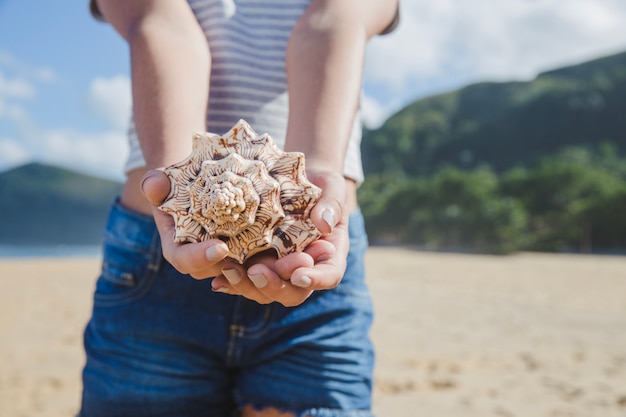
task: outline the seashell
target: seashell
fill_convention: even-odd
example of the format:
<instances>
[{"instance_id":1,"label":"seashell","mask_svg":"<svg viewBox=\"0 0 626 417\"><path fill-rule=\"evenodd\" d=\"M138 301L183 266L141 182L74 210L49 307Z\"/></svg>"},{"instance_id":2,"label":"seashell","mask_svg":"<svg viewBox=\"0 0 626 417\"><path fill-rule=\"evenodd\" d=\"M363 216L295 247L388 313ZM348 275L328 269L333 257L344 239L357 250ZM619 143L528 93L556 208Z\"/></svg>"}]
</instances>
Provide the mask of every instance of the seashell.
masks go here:
<instances>
[{"instance_id":1,"label":"seashell","mask_svg":"<svg viewBox=\"0 0 626 417\"><path fill-rule=\"evenodd\" d=\"M306 177L304 154L297 152L285 152L278 148L268 134L258 135L245 120L241 120L223 136L211 133L196 133L193 137L191 154L183 161L164 169L171 182L170 192L159 208L173 217L175 224L175 243L198 242L218 237L227 244L229 251L228 256L240 263L259 252L273 248L279 257L302 250L312 242L320 238L321 233L310 219L310 211L321 195L321 189L312 184Z\"/></svg>"}]
</instances>

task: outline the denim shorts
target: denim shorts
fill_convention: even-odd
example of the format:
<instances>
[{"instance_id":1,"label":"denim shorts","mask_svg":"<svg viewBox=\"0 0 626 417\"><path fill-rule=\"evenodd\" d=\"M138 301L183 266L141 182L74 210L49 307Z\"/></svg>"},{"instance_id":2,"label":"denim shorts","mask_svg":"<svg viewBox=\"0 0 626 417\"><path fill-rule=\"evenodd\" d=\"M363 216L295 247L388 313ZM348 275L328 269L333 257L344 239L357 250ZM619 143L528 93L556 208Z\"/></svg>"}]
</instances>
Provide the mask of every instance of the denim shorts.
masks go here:
<instances>
[{"instance_id":1,"label":"denim shorts","mask_svg":"<svg viewBox=\"0 0 626 417\"><path fill-rule=\"evenodd\" d=\"M162 256L158 234L152 218L129 210L115 203L111 209L105 234L102 269L95 288L93 314L85 330L84 339L87 360L83 373L82 417L121 416L233 417L246 405L259 409L272 407L301 416L339 417L344 416L371 417L371 392L374 355L369 333L372 320L372 306L369 292L365 284L363 258L368 244L360 211L351 214L349 226L351 244L346 274L339 286L332 290L316 292L300 306L288 308L276 303L262 305L242 297L212 292L210 279L197 280L177 272Z\"/></svg>"}]
</instances>

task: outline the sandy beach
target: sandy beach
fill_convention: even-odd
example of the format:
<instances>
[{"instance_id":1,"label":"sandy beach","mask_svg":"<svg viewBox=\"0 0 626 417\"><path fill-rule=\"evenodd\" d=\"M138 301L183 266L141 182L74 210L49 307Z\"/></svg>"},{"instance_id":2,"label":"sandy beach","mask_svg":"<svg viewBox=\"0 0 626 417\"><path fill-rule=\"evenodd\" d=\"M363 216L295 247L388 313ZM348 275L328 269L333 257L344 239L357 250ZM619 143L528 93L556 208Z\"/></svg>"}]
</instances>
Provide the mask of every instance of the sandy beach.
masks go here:
<instances>
[{"instance_id":1,"label":"sandy beach","mask_svg":"<svg viewBox=\"0 0 626 417\"><path fill-rule=\"evenodd\" d=\"M626 416L626 257L537 254L521 254L501 257L493 256L428 253L396 248L371 248L367 258L368 276L377 312L373 336L378 356L375 377L374 409L379 417L514 417L609 417ZM82 331L91 309L91 295L99 267L99 258L74 258L0 259L0 417L72 416L77 412L81 387L80 374L84 359L81 345Z\"/></svg>"}]
</instances>

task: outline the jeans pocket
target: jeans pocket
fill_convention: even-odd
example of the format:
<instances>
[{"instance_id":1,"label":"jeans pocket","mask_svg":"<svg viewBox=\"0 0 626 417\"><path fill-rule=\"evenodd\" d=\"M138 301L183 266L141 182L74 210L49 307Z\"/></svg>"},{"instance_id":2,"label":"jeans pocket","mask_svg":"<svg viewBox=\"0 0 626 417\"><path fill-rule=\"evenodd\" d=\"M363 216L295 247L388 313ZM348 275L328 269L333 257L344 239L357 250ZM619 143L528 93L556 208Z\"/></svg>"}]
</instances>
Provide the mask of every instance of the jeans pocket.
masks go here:
<instances>
[{"instance_id":1,"label":"jeans pocket","mask_svg":"<svg viewBox=\"0 0 626 417\"><path fill-rule=\"evenodd\" d=\"M129 245L125 245L119 241L107 240L104 245L102 266L100 275L97 281L94 297L94 305L101 307L130 303L138 300L147 294L154 282L159 266L159 259L156 241L152 248L145 248Z\"/></svg>"}]
</instances>

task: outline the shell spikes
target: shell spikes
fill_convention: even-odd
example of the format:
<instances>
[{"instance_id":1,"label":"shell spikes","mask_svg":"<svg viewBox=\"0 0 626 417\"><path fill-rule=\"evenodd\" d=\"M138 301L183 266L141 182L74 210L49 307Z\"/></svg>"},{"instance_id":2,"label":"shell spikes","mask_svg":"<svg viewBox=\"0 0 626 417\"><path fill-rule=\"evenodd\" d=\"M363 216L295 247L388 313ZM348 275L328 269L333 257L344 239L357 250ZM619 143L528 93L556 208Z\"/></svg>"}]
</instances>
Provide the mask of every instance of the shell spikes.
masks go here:
<instances>
[{"instance_id":1,"label":"shell spikes","mask_svg":"<svg viewBox=\"0 0 626 417\"><path fill-rule=\"evenodd\" d=\"M304 154L297 152L285 152L279 149L268 134L258 135L245 120L241 120L223 136L211 133L196 133L193 138L191 155L183 161L164 169L171 182L170 192L159 208L173 217L175 224L175 242L198 242L215 238L223 240L229 248L229 257L241 263L254 254L273 248L279 257L302 250L312 242L320 238L321 234L310 219L310 211L319 199L322 191L306 178Z\"/></svg>"}]
</instances>

